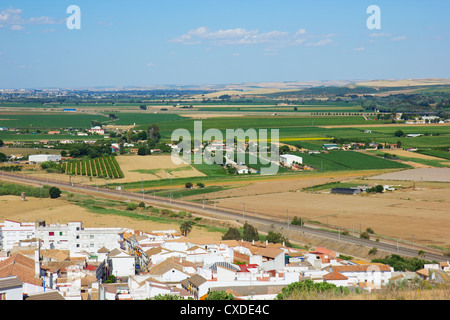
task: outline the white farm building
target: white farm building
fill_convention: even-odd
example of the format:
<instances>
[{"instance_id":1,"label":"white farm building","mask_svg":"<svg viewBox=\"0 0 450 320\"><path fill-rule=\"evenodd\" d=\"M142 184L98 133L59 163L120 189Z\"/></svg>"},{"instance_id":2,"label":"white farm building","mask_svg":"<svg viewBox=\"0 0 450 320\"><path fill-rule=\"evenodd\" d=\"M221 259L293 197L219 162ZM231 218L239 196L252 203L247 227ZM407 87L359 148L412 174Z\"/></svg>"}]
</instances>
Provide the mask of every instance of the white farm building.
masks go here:
<instances>
[{"instance_id":1,"label":"white farm building","mask_svg":"<svg viewBox=\"0 0 450 320\"><path fill-rule=\"evenodd\" d=\"M302 157L296 156L297 155L286 154L282 154L284 155L280 155L280 162L284 164L286 166L291 166L295 163L293 162L297 163L302 164Z\"/></svg>"},{"instance_id":2,"label":"white farm building","mask_svg":"<svg viewBox=\"0 0 450 320\"><path fill-rule=\"evenodd\" d=\"M61 155L42 154L38 154L40 155L29 155L29 162L34 163L40 163L48 161L54 161L56 162L61 160Z\"/></svg>"}]
</instances>

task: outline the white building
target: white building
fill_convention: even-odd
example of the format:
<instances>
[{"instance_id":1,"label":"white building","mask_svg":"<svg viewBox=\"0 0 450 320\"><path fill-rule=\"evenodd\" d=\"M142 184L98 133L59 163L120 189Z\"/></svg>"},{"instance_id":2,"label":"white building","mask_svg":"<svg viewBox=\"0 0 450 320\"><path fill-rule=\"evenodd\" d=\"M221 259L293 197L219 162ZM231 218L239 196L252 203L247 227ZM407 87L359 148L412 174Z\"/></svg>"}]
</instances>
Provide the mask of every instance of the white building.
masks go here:
<instances>
[{"instance_id":1,"label":"white building","mask_svg":"<svg viewBox=\"0 0 450 320\"><path fill-rule=\"evenodd\" d=\"M56 162L61 160L61 155L44 154L40 154L38 155L29 155L29 162L34 163L40 163L48 161L52 161Z\"/></svg>"},{"instance_id":2,"label":"white building","mask_svg":"<svg viewBox=\"0 0 450 320\"><path fill-rule=\"evenodd\" d=\"M95 126L88 130L90 133L104 135L105 131L99 126Z\"/></svg>"},{"instance_id":3,"label":"white building","mask_svg":"<svg viewBox=\"0 0 450 320\"><path fill-rule=\"evenodd\" d=\"M10 277L6 277L0 278L0 301L3 300L23 300L23 282L16 276L8 276Z\"/></svg>"},{"instance_id":4,"label":"white building","mask_svg":"<svg viewBox=\"0 0 450 320\"><path fill-rule=\"evenodd\" d=\"M119 248L123 240L123 228L83 228L81 222L70 222L67 224L61 224L45 225L41 226L36 229L36 237L43 240L42 248L51 249L70 250L71 254L75 252L84 251L88 252L92 255L97 255L97 251L103 247L112 250L115 248Z\"/></svg>"},{"instance_id":5,"label":"white building","mask_svg":"<svg viewBox=\"0 0 450 320\"><path fill-rule=\"evenodd\" d=\"M120 249L117 248L113 250L108 254L108 263L109 275L113 275L117 278L128 277L135 274L135 257L131 255Z\"/></svg>"},{"instance_id":6,"label":"white building","mask_svg":"<svg viewBox=\"0 0 450 320\"><path fill-rule=\"evenodd\" d=\"M280 155L280 162L282 163L286 166L291 166L295 163L293 162L301 164L303 163L302 157L296 156L297 155L286 154L282 154L284 155Z\"/></svg>"},{"instance_id":7,"label":"white building","mask_svg":"<svg viewBox=\"0 0 450 320\"><path fill-rule=\"evenodd\" d=\"M19 222L11 220L5 220L3 224L0 227L0 243L3 250L7 251L12 249L14 245L17 245L21 241L33 238L35 233L36 227L36 222Z\"/></svg>"}]
</instances>

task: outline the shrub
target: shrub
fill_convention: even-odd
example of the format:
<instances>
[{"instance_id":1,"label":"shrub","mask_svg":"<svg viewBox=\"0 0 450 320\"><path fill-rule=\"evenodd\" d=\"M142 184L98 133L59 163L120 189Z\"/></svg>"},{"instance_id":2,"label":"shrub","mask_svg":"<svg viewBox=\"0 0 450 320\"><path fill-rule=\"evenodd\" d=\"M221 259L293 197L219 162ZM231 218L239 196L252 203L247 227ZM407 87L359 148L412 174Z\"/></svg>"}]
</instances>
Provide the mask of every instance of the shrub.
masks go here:
<instances>
[{"instance_id":1,"label":"shrub","mask_svg":"<svg viewBox=\"0 0 450 320\"><path fill-rule=\"evenodd\" d=\"M368 251L368 254L371 255L375 255L377 253L377 249L378 248L374 247Z\"/></svg>"},{"instance_id":2,"label":"shrub","mask_svg":"<svg viewBox=\"0 0 450 320\"><path fill-rule=\"evenodd\" d=\"M138 206L138 207L143 208L144 208L146 207L145 203L141 201Z\"/></svg>"},{"instance_id":3,"label":"shrub","mask_svg":"<svg viewBox=\"0 0 450 320\"><path fill-rule=\"evenodd\" d=\"M138 206L139 205L135 203L131 203L131 202L127 204L126 210L130 210L131 211L135 210Z\"/></svg>"},{"instance_id":4,"label":"shrub","mask_svg":"<svg viewBox=\"0 0 450 320\"><path fill-rule=\"evenodd\" d=\"M204 188L206 186L202 183L197 183L197 187L202 188Z\"/></svg>"},{"instance_id":5,"label":"shrub","mask_svg":"<svg viewBox=\"0 0 450 320\"><path fill-rule=\"evenodd\" d=\"M374 234L374 230L369 227L366 229L366 232L370 234Z\"/></svg>"},{"instance_id":6,"label":"shrub","mask_svg":"<svg viewBox=\"0 0 450 320\"><path fill-rule=\"evenodd\" d=\"M164 215L169 215L173 213L173 211L168 209L163 209L159 212Z\"/></svg>"},{"instance_id":7,"label":"shrub","mask_svg":"<svg viewBox=\"0 0 450 320\"><path fill-rule=\"evenodd\" d=\"M370 239L370 235L366 232L362 232L360 235L360 238L363 239Z\"/></svg>"},{"instance_id":8,"label":"shrub","mask_svg":"<svg viewBox=\"0 0 450 320\"><path fill-rule=\"evenodd\" d=\"M55 187L51 187L49 190L49 195L51 199L52 197L52 199L60 197L61 193L61 190L59 188Z\"/></svg>"}]
</instances>

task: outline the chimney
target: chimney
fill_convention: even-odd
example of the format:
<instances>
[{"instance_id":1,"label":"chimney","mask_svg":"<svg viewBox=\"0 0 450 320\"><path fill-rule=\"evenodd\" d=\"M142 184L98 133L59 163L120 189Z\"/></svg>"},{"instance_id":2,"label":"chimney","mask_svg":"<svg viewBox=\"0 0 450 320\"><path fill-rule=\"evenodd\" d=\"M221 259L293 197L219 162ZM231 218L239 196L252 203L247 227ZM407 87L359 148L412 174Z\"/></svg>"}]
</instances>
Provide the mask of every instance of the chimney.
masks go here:
<instances>
[{"instance_id":1,"label":"chimney","mask_svg":"<svg viewBox=\"0 0 450 320\"><path fill-rule=\"evenodd\" d=\"M41 271L40 264L40 239L37 239L38 243L38 245L36 249L35 250L35 258L34 256L35 264L35 277L40 278Z\"/></svg>"}]
</instances>

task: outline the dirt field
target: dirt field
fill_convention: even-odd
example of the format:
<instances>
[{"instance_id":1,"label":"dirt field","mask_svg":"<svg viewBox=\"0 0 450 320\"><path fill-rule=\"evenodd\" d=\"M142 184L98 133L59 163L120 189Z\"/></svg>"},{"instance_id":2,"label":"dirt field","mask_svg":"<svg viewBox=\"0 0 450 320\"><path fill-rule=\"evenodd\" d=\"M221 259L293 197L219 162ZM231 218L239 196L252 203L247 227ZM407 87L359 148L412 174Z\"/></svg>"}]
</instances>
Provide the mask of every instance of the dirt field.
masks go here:
<instances>
[{"instance_id":1,"label":"dirt field","mask_svg":"<svg viewBox=\"0 0 450 320\"><path fill-rule=\"evenodd\" d=\"M423 159L430 160L437 160L439 161L443 159L441 158L440 158L423 154L414 152L410 152L405 150L399 149L398 150L392 149L394 150L386 149L388 150L383 150L384 153L388 153L393 154L399 156L411 158Z\"/></svg>"},{"instance_id":2,"label":"dirt field","mask_svg":"<svg viewBox=\"0 0 450 320\"><path fill-rule=\"evenodd\" d=\"M407 170L379 175L371 177L368 179L389 180L396 180L419 181L431 181L446 182L450 182L450 168L417 168L415 169Z\"/></svg>"},{"instance_id":3,"label":"dirt field","mask_svg":"<svg viewBox=\"0 0 450 320\"><path fill-rule=\"evenodd\" d=\"M47 224L56 223L64 224L71 221L81 221L84 228L93 227L120 227L127 228L149 232L151 231L173 229L179 231L179 224L175 223L171 224L158 223L140 220L135 220L120 216L107 216L90 212L83 208L73 204L63 199L40 199L28 197L26 201L21 201L19 196L0 196L0 223L7 219L24 222L28 219L28 221L45 220ZM197 238L206 237L221 240L222 233L210 232L194 227L188 237Z\"/></svg>"},{"instance_id":4,"label":"dirt field","mask_svg":"<svg viewBox=\"0 0 450 320\"><path fill-rule=\"evenodd\" d=\"M243 211L245 206L245 215L253 216L262 213L285 222L288 216L290 220L295 216L348 229L359 231L361 225L363 231L370 226L376 233L405 240L412 240L413 235L417 243L441 245L450 247L450 217L448 210L450 203L450 188L437 189L431 188L421 190L417 188L415 190L409 189L396 191L392 193L371 195L347 195L325 194L305 192L284 192L261 195L217 199L217 206Z\"/></svg>"},{"instance_id":5,"label":"dirt field","mask_svg":"<svg viewBox=\"0 0 450 320\"><path fill-rule=\"evenodd\" d=\"M176 163L172 162L171 155L153 155L149 156L129 155L115 157L117 160L125 176L123 179L114 179L114 183L141 181L141 179L148 180L166 179L171 177L174 178L193 177L206 176L185 162ZM146 170L147 172L143 171L139 172L135 170Z\"/></svg>"}]
</instances>

